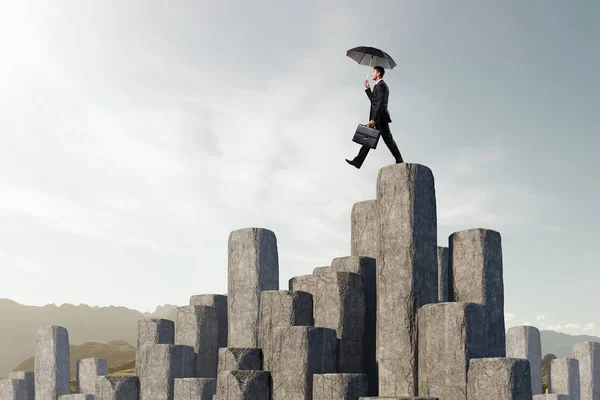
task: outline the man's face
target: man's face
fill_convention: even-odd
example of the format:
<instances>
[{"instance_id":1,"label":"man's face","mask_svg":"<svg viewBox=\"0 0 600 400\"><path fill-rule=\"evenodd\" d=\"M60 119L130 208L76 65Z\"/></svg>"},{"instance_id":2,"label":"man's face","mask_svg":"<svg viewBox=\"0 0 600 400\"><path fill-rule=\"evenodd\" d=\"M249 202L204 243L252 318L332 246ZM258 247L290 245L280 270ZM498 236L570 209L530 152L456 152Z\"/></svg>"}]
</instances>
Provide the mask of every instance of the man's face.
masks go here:
<instances>
[{"instance_id":1,"label":"man's face","mask_svg":"<svg viewBox=\"0 0 600 400\"><path fill-rule=\"evenodd\" d=\"M379 76L379 72L375 69L373 69L372 72L372 78L373 80L377 80Z\"/></svg>"}]
</instances>

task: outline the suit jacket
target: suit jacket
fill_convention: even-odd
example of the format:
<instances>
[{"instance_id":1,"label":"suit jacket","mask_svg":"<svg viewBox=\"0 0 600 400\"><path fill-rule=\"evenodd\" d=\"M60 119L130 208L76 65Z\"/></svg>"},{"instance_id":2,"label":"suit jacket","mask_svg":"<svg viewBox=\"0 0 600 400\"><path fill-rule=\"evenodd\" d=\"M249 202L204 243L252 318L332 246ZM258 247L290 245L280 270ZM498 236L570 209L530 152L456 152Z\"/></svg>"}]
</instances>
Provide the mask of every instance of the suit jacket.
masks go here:
<instances>
[{"instance_id":1,"label":"suit jacket","mask_svg":"<svg viewBox=\"0 0 600 400\"><path fill-rule=\"evenodd\" d=\"M371 102L370 112L369 116L370 120L374 120L376 124L381 123L388 123L392 122L388 109L389 89L385 81L381 81L375 85L374 90L368 87L365 91Z\"/></svg>"}]
</instances>

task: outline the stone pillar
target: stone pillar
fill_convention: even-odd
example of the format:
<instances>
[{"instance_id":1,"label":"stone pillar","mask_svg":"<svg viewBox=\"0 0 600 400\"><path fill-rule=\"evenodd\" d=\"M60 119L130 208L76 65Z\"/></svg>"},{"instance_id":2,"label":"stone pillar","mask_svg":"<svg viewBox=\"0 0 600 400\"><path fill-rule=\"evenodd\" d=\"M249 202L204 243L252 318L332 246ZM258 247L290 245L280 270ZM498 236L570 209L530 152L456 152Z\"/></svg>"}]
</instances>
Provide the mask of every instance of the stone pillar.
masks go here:
<instances>
[{"instance_id":1,"label":"stone pillar","mask_svg":"<svg viewBox=\"0 0 600 400\"><path fill-rule=\"evenodd\" d=\"M521 358L529 360L530 370L532 395L542 394L542 361L540 331L535 327L531 326L517 326L509 328L506 334L506 356L512 358Z\"/></svg>"},{"instance_id":2,"label":"stone pillar","mask_svg":"<svg viewBox=\"0 0 600 400\"><path fill-rule=\"evenodd\" d=\"M538 394L540 395L535 395L533 396L533 400L572 400L571 396L567 394Z\"/></svg>"},{"instance_id":3,"label":"stone pillar","mask_svg":"<svg viewBox=\"0 0 600 400\"><path fill-rule=\"evenodd\" d=\"M364 313L365 309L364 296L364 290L361 275L350 272L332 272L316 275L316 296L314 296L314 322L316 327L335 329L338 340L338 346L336 368L336 372L343 373L363 373L362 357L364 332Z\"/></svg>"},{"instance_id":4,"label":"stone pillar","mask_svg":"<svg viewBox=\"0 0 600 400\"><path fill-rule=\"evenodd\" d=\"M519 358L476 358L470 360L470 364L468 372L468 386L467 396L468 400L492 399L497 400L532 400L531 379L528 360Z\"/></svg>"},{"instance_id":5,"label":"stone pillar","mask_svg":"<svg viewBox=\"0 0 600 400\"><path fill-rule=\"evenodd\" d=\"M220 373L218 379L217 396L218 400L269 400L272 387L272 383L269 371L252 371L246 370L244 371L224 371Z\"/></svg>"},{"instance_id":6,"label":"stone pillar","mask_svg":"<svg viewBox=\"0 0 600 400\"><path fill-rule=\"evenodd\" d=\"M36 335L35 368L34 372L35 390L35 398L42 400L57 400L62 394L70 394L70 352L68 331L64 327L53 325L37 328Z\"/></svg>"},{"instance_id":7,"label":"stone pillar","mask_svg":"<svg viewBox=\"0 0 600 400\"><path fill-rule=\"evenodd\" d=\"M96 378L99 376L108 375L108 366L106 360L101 358L84 358L86 359L77 360L76 365L76 393L85 394L94 394L96 386Z\"/></svg>"},{"instance_id":8,"label":"stone pillar","mask_svg":"<svg viewBox=\"0 0 600 400\"><path fill-rule=\"evenodd\" d=\"M467 380L470 359L489 357L490 350L485 327L486 306L478 303L452 302L425 305L418 311L418 339L419 343L418 360L418 396L433 396L445 400L466 400L467 386Z\"/></svg>"},{"instance_id":9,"label":"stone pillar","mask_svg":"<svg viewBox=\"0 0 600 400\"><path fill-rule=\"evenodd\" d=\"M242 349L244 348L219 348L218 371L220 373L226 370L234 371L235 370L262 370L262 352L260 348Z\"/></svg>"},{"instance_id":10,"label":"stone pillar","mask_svg":"<svg viewBox=\"0 0 600 400\"><path fill-rule=\"evenodd\" d=\"M140 368L138 373L140 384L140 393L139 400L173 400L174 390L174 379L179 378L189 378L194 377L194 365L195 359L193 346L162 344L155 344L143 346L140 356Z\"/></svg>"},{"instance_id":11,"label":"stone pillar","mask_svg":"<svg viewBox=\"0 0 600 400\"><path fill-rule=\"evenodd\" d=\"M354 374L336 373L334 374L315 374L313 377L313 400L355 400L363 396L367 396L367 388L368 384L366 374Z\"/></svg>"},{"instance_id":12,"label":"stone pillar","mask_svg":"<svg viewBox=\"0 0 600 400\"><path fill-rule=\"evenodd\" d=\"M228 248L228 347L247 348L258 348L258 334L260 299L260 293L265 290L279 290L279 270L277 241L274 233L270 230L259 228L247 228L231 232L229 237Z\"/></svg>"},{"instance_id":13,"label":"stone pillar","mask_svg":"<svg viewBox=\"0 0 600 400\"><path fill-rule=\"evenodd\" d=\"M316 283L315 276L311 275L304 275L302 276L294 277L289 280L289 291L303 291L309 293L314 296L316 288Z\"/></svg>"},{"instance_id":14,"label":"stone pillar","mask_svg":"<svg viewBox=\"0 0 600 400\"><path fill-rule=\"evenodd\" d=\"M141 348L146 345L159 344L174 344L175 332L175 328L174 321L166 319L145 318L137 321L137 331L138 333L136 351L136 375L139 375L138 365L140 364L139 357L141 353Z\"/></svg>"},{"instance_id":15,"label":"stone pillar","mask_svg":"<svg viewBox=\"0 0 600 400\"><path fill-rule=\"evenodd\" d=\"M291 291L265 291L261 292L260 325L259 345L262 350L263 360L263 365L271 365L271 361L273 356L274 331L279 328L293 326L314 326L313 309L313 295L307 292L290 290Z\"/></svg>"},{"instance_id":16,"label":"stone pillar","mask_svg":"<svg viewBox=\"0 0 600 400\"><path fill-rule=\"evenodd\" d=\"M61 395L59 399L60 400L95 400L95 395L93 394L69 394L67 395Z\"/></svg>"},{"instance_id":17,"label":"stone pillar","mask_svg":"<svg viewBox=\"0 0 600 400\"><path fill-rule=\"evenodd\" d=\"M548 367L548 393L561 394L568 394L571 396L571 400L580 400L580 383L579 362L577 359L564 357L550 360Z\"/></svg>"},{"instance_id":18,"label":"stone pillar","mask_svg":"<svg viewBox=\"0 0 600 400\"><path fill-rule=\"evenodd\" d=\"M337 272L353 272L361 275L363 281L365 306L364 323L363 355L363 372L367 374L368 384L368 394L372 396L378 394L378 372L376 352L376 312L377 308L376 269L376 261L373 257L352 256L348 257L341 257L333 259L331 269Z\"/></svg>"},{"instance_id":19,"label":"stone pillar","mask_svg":"<svg viewBox=\"0 0 600 400\"><path fill-rule=\"evenodd\" d=\"M419 308L424 305L438 302L437 241L437 220L434 178L430 169L424 165L403 163L384 167L379 170L377 185L377 212L379 239L379 251L376 257L377 271L377 353L379 369L379 396L414 396L417 392L417 334L415 317Z\"/></svg>"},{"instance_id":20,"label":"stone pillar","mask_svg":"<svg viewBox=\"0 0 600 400\"><path fill-rule=\"evenodd\" d=\"M368 200L353 204L351 215L351 256L366 256L376 258L378 250L377 214L377 200Z\"/></svg>"},{"instance_id":21,"label":"stone pillar","mask_svg":"<svg viewBox=\"0 0 600 400\"><path fill-rule=\"evenodd\" d=\"M488 305L489 316L491 345L494 352L491 356L496 357L506 357L506 345L504 311L504 294L501 237L498 232L485 229L471 229L453 233L449 239L449 255L452 287L450 295L450 301L465 302L474 302Z\"/></svg>"},{"instance_id":22,"label":"stone pillar","mask_svg":"<svg viewBox=\"0 0 600 400\"><path fill-rule=\"evenodd\" d=\"M574 359L578 360L579 365L580 383L580 392L581 400L600 400L600 343L587 341L574 344L572 348L572 354Z\"/></svg>"},{"instance_id":23,"label":"stone pillar","mask_svg":"<svg viewBox=\"0 0 600 400\"><path fill-rule=\"evenodd\" d=\"M25 398L27 400L35 400L35 390L34 373L32 372L18 371L14 371L9 373L8 379L12 379L23 380L25 381L27 390L27 394Z\"/></svg>"},{"instance_id":24,"label":"stone pillar","mask_svg":"<svg viewBox=\"0 0 600 400\"><path fill-rule=\"evenodd\" d=\"M140 392L140 382L137 376L119 376L108 375L104 376L98 376L96 379L95 400L133 400L137 399Z\"/></svg>"},{"instance_id":25,"label":"stone pillar","mask_svg":"<svg viewBox=\"0 0 600 400\"><path fill-rule=\"evenodd\" d=\"M449 247L439 247L439 245L437 249L438 253L438 302L449 302L449 261L448 257L449 253Z\"/></svg>"},{"instance_id":26,"label":"stone pillar","mask_svg":"<svg viewBox=\"0 0 600 400\"><path fill-rule=\"evenodd\" d=\"M336 332L332 329L303 326L292 326L285 328L277 328L273 333L273 356L270 360L265 358L264 370L271 371L273 386L272 400L312 400L313 384L313 374L335 373L337 343Z\"/></svg>"},{"instance_id":27,"label":"stone pillar","mask_svg":"<svg viewBox=\"0 0 600 400\"><path fill-rule=\"evenodd\" d=\"M0 379L0 400L24 400L28 398L27 382L23 379L12 379Z\"/></svg>"},{"instance_id":28,"label":"stone pillar","mask_svg":"<svg viewBox=\"0 0 600 400\"><path fill-rule=\"evenodd\" d=\"M216 308L218 331L218 348L227 347L228 326L227 299L227 295L213 294L203 294L201 295L195 295L190 297L190 305L195 306L207 306Z\"/></svg>"},{"instance_id":29,"label":"stone pillar","mask_svg":"<svg viewBox=\"0 0 600 400\"><path fill-rule=\"evenodd\" d=\"M214 395L216 394L217 382L217 378L176 378L174 381L174 400L212 400Z\"/></svg>"},{"instance_id":30,"label":"stone pillar","mask_svg":"<svg viewBox=\"0 0 600 400\"><path fill-rule=\"evenodd\" d=\"M177 327L176 331L175 344L180 345L193 346L195 355L195 366L194 377L200 377L217 378L218 354L218 318L216 308L207 306L197 306L191 305L177 308Z\"/></svg>"}]
</instances>

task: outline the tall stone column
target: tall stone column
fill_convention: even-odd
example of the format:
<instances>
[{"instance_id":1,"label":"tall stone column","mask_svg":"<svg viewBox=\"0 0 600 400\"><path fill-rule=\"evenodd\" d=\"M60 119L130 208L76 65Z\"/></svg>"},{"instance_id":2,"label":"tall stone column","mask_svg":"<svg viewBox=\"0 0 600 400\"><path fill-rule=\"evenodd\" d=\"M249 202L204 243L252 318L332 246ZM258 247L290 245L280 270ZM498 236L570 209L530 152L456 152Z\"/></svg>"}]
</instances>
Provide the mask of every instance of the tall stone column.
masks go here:
<instances>
[{"instance_id":1,"label":"tall stone column","mask_svg":"<svg viewBox=\"0 0 600 400\"><path fill-rule=\"evenodd\" d=\"M218 348L227 347L228 325L227 302L227 296L218 294L202 294L200 295L195 295L190 297L190 305L195 306L207 306L216 308L218 327Z\"/></svg>"},{"instance_id":2,"label":"tall stone column","mask_svg":"<svg viewBox=\"0 0 600 400\"><path fill-rule=\"evenodd\" d=\"M54 325L39 327L36 332L36 343L34 375L35 387L35 398L41 400L57 400L61 395L70 394L70 351L68 331L63 327Z\"/></svg>"},{"instance_id":3,"label":"tall stone column","mask_svg":"<svg viewBox=\"0 0 600 400\"><path fill-rule=\"evenodd\" d=\"M555 394L568 394L571 396L571 400L580 400L580 373L579 362L577 359L565 357L550 360L548 371L548 392Z\"/></svg>"},{"instance_id":4,"label":"tall stone column","mask_svg":"<svg viewBox=\"0 0 600 400\"><path fill-rule=\"evenodd\" d=\"M600 400L600 343L587 341L574 344L572 348L572 352L573 358L577 360L579 364L580 382L580 390L581 400Z\"/></svg>"},{"instance_id":5,"label":"tall stone column","mask_svg":"<svg viewBox=\"0 0 600 400\"><path fill-rule=\"evenodd\" d=\"M536 327L530 326L518 326L508 328L506 340L506 351L507 357L528 359L530 366L530 370L532 395L542 394L542 364L541 343L540 332Z\"/></svg>"},{"instance_id":6,"label":"tall stone column","mask_svg":"<svg viewBox=\"0 0 600 400\"><path fill-rule=\"evenodd\" d=\"M259 339L259 325L260 293L265 290L279 290L279 271L277 241L275 235L272 231L261 228L246 228L230 232L228 246L228 347L237 348L257 348Z\"/></svg>"},{"instance_id":7,"label":"tall stone column","mask_svg":"<svg viewBox=\"0 0 600 400\"><path fill-rule=\"evenodd\" d=\"M368 200L360 202L354 204L351 213L351 256L366 256L376 258L378 249L377 214L377 200Z\"/></svg>"},{"instance_id":8,"label":"tall stone column","mask_svg":"<svg viewBox=\"0 0 600 400\"><path fill-rule=\"evenodd\" d=\"M498 358L477 358L471 359L468 374L467 395L467 399L522 400L532 400L531 382L529 361L521 358Z\"/></svg>"},{"instance_id":9,"label":"tall stone column","mask_svg":"<svg viewBox=\"0 0 600 400\"><path fill-rule=\"evenodd\" d=\"M193 346L195 355L195 368L194 373L195 377L217 378L218 356L218 318L216 308L207 306L199 306L191 305L177 308L177 326L175 340L175 344L180 345Z\"/></svg>"},{"instance_id":10,"label":"tall stone column","mask_svg":"<svg viewBox=\"0 0 600 400\"><path fill-rule=\"evenodd\" d=\"M433 173L428 167L417 164L396 164L380 169L377 184L378 253L376 257L377 277L377 353L379 368L379 396L415 396L417 392L417 333L415 317L419 308L424 305L438 302L437 222L435 190Z\"/></svg>"},{"instance_id":11,"label":"tall stone column","mask_svg":"<svg viewBox=\"0 0 600 400\"><path fill-rule=\"evenodd\" d=\"M450 301L463 302L474 302L488 305L490 330L489 331L493 352L492 357L506 357L506 339L504 315L504 293L501 236L498 232L486 229L470 229L453 233L449 239L449 256L452 279L452 285Z\"/></svg>"},{"instance_id":12,"label":"tall stone column","mask_svg":"<svg viewBox=\"0 0 600 400\"><path fill-rule=\"evenodd\" d=\"M448 247L438 247L438 302L448 302L450 297L449 294L449 258L448 260L449 251Z\"/></svg>"}]
</instances>

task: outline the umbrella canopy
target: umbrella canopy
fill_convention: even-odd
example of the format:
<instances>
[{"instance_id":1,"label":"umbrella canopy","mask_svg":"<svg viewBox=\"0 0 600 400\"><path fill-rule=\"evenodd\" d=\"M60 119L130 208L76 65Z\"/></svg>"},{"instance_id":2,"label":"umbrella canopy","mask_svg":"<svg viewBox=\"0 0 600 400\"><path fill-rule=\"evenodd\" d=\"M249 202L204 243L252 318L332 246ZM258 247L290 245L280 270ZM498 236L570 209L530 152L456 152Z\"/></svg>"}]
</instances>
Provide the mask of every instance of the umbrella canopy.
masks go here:
<instances>
[{"instance_id":1,"label":"umbrella canopy","mask_svg":"<svg viewBox=\"0 0 600 400\"><path fill-rule=\"evenodd\" d=\"M361 65L376 66L380 66L386 69L393 69L396 65L395 61L388 54L381 50L373 47L364 46L360 46L351 49L346 52L346 55Z\"/></svg>"}]
</instances>

